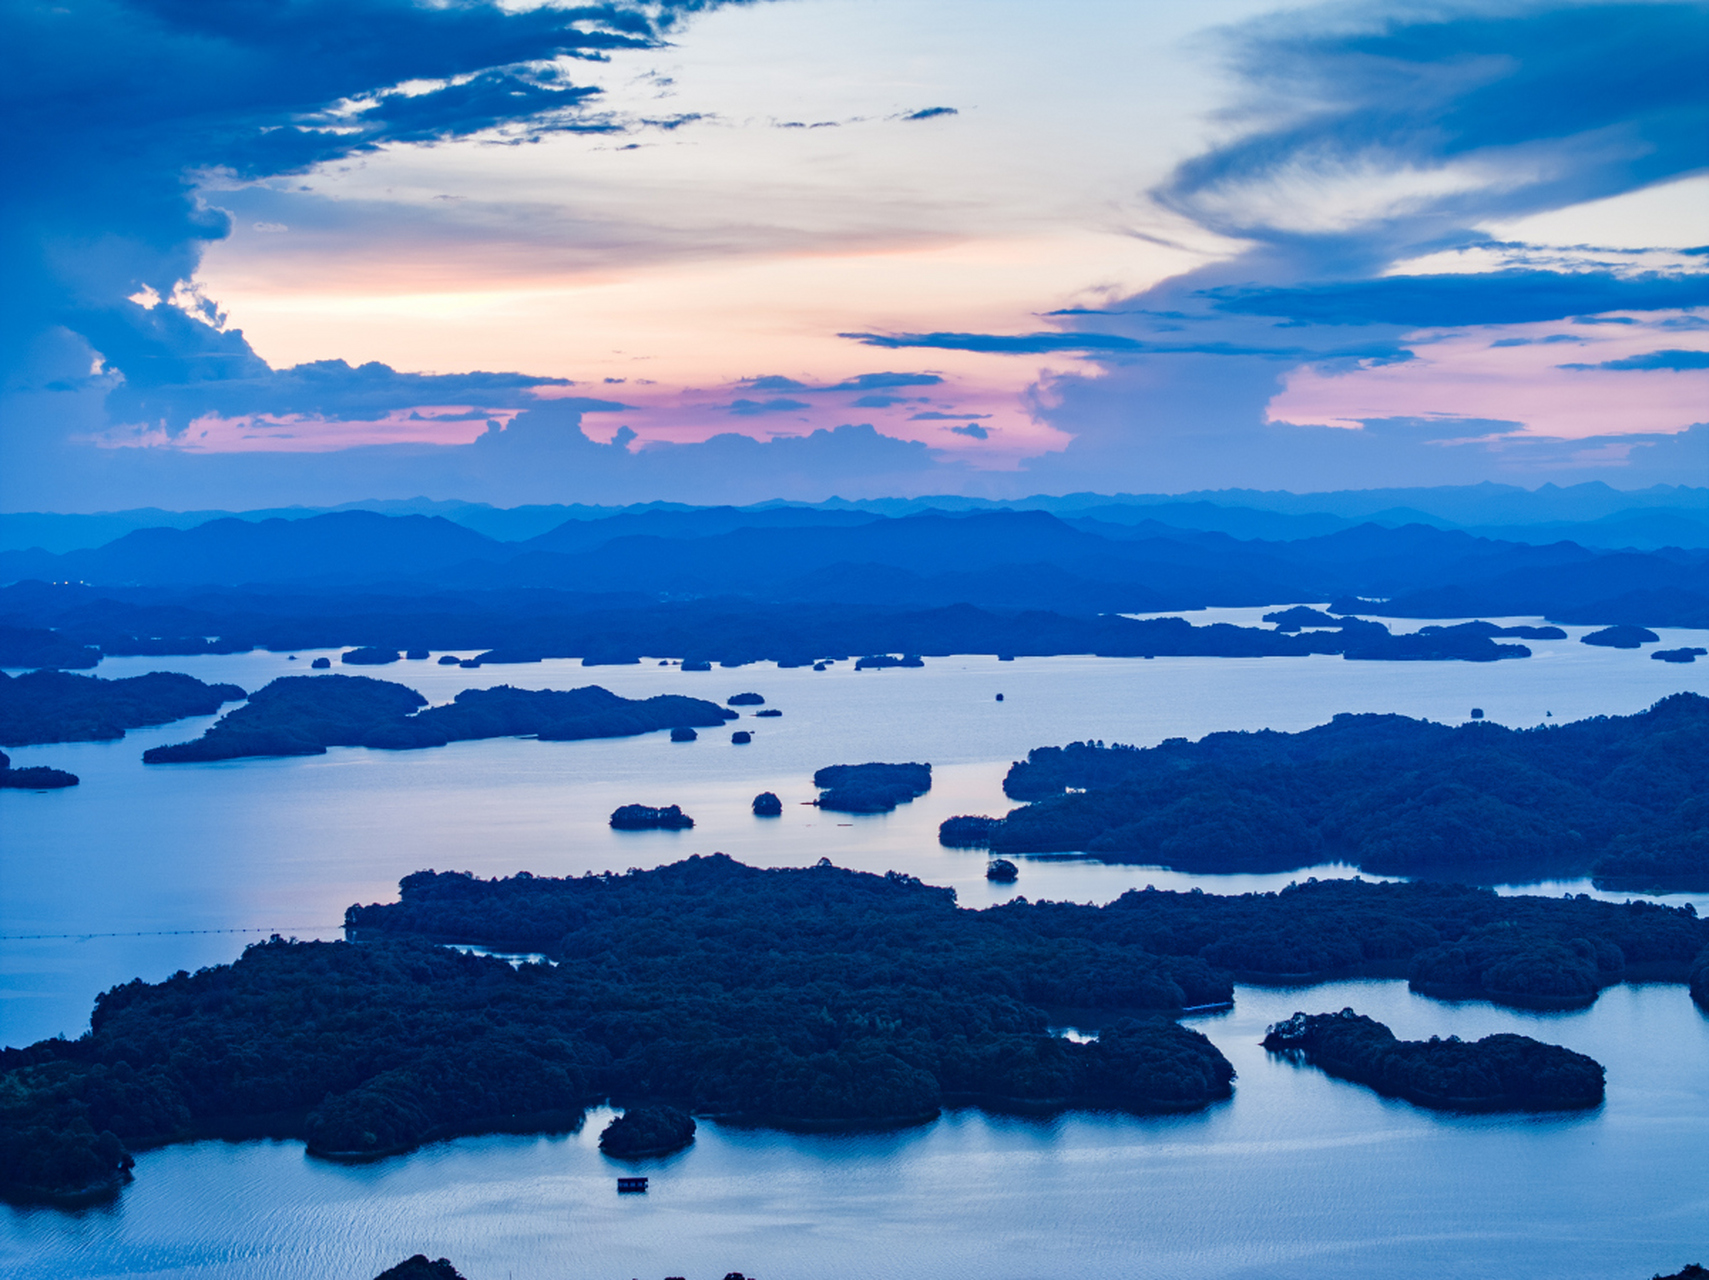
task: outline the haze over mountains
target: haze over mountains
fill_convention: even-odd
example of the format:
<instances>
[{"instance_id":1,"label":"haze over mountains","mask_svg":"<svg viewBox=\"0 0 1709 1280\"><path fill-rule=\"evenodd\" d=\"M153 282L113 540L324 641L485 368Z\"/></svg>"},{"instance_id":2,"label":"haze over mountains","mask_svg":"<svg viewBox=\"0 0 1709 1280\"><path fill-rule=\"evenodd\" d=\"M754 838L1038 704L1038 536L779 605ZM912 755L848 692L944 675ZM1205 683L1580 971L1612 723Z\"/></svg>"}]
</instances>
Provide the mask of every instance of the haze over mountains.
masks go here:
<instances>
[{"instance_id":1,"label":"haze over mountains","mask_svg":"<svg viewBox=\"0 0 1709 1280\"><path fill-rule=\"evenodd\" d=\"M1201 503L1151 504L1089 498L1048 500L1057 510L972 507L944 511L921 500L881 504L692 508L663 505L601 513L586 509L524 539L502 540L443 515L353 510L285 518L220 518L189 528L138 528L100 546L57 553L36 549L0 553L1 616L40 626L41 584L76 584L81 595L162 604L245 598L244 608L278 612L283 595L337 609L420 607L430 594L441 612L489 611L497 593L525 593L528 610L558 612L720 599L758 604L933 610L962 604L997 611L1049 611L1073 617L1332 600L1366 615L1416 617L1544 615L1567 622L1692 626L1709 620L1709 548L1609 551L1562 540L1543 543L1493 538L1420 520L1392 525L1329 513L1271 512ZM1541 514L1592 507L1616 491L1585 485L1590 493L1541 495L1417 491L1434 505L1473 513L1503 504ZM1616 510L1601 519L1642 519L1689 507ZM1349 495L1309 495L1354 510L1362 499ZM1674 489L1665 495L1676 503L1695 500L1707 491ZM1247 536L1201 527L1214 521L1247 526ZM563 512L543 507L527 513L531 523ZM518 514L479 509L489 521ZM515 596L500 612L524 609ZM1267 522L1272 536L1250 536Z\"/></svg>"},{"instance_id":2,"label":"haze over mountains","mask_svg":"<svg viewBox=\"0 0 1709 1280\"><path fill-rule=\"evenodd\" d=\"M1177 528L1226 533L1238 538L1299 539L1335 532L1365 522L1391 527L1414 523L1465 530L1485 537L1540 544L1570 539L1590 548L1709 547L1709 488L1667 485L1625 492L1594 481L1562 488L1551 484L1532 490L1500 484L1296 494L1284 491L1226 490L1164 495L1042 495L1000 502L952 495L707 508L660 502L627 506L539 505L498 508L485 503L425 499L364 501L333 507L289 507L247 511L167 511L155 508L87 514L29 512L0 514L0 552L35 548L56 553L97 547L140 528L191 528L228 516L247 520L298 519L347 510L367 510L389 515L436 515L500 541L526 541L572 522L603 522L627 515L657 522L627 529L669 536L692 530L695 535L792 519L790 511L897 517L926 511L1041 510L1069 518L1124 525L1154 521Z\"/></svg>"}]
</instances>

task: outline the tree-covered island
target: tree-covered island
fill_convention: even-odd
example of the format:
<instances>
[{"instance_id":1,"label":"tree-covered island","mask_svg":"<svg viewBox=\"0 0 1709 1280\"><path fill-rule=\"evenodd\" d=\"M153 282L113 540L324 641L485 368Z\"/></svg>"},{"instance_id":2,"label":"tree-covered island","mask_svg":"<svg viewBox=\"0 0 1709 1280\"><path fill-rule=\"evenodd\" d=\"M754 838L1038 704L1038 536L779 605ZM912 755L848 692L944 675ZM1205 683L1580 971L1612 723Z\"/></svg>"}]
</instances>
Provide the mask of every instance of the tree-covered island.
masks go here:
<instances>
[{"instance_id":1,"label":"tree-covered island","mask_svg":"<svg viewBox=\"0 0 1709 1280\"><path fill-rule=\"evenodd\" d=\"M1395 715L1340 715L1310 731L1215 733L1195 742L1174 738L1148 749L1091 742L1034 749L1006 775L1004 792L1026 804L1000 819L951 818L939 838L955 846L979 844L1003 854L1081 851L1115 862L1160 865L1198 873L1288 870L1331 862L1346 862L1375 873L1483 882L1592 874L1603 888L1649 892L1709 889L1709 697L1680 692L1639 713L1515 731L1483 720L1454 727Z\"/></svg>"},{"instance_id":2,"label":"tree-covered island","mask_svg":"<svg viewBox=\"0 0 1709 1280\"><path fill-rule=\"evenodd\" d=\"M123 739L126 730L217 712L223 704L245 698L244 690L233 684L206 684L186 674L155 672L140 676L111 680L46 669L12 676L0 671L0 746Z\"/></svg>"},{"instance_id":3,"label":"tree-covered island","mask_svg":"<svg viewBox=\"0 0 1709 1280\"><path fill-rule=\"evenodd\" d=\"M117 987L98 998L88 1035L0 1051L0 1166L9 1198L100 1197L123 1183L132 1150L207 1135L299 1137L320 1155L366 1159L458 1133L574 1127L589 1105L650 1106L792 1127L892 1126L930 1119L946 1103L1040 1110L1093 1106L1149 1113L1200 1108L1231 1093L1233 1069L1209 1040L1172 1020L1184 1009L1228 1004L1235 979L1300 984L1359 973L1399 975L1494 935L1521 945L1509 964L1486 967L1460 995L1505 1000L1587 978L1598 987L1628 977L1684 982L1709 943L1709 927L1687 909L1513 896L1442 884L1306 883L1272 895L1130 892L1105 907L1017 900L981 911L957 908L953 893L895 873L880 877L833 868L759 870L715 854L644 872L563 879L422 872L404 878L398 903L350 908L347 943L257 943L232 964ZM550 963L520 964L454 951L445 942L545 955ZM1101 1032L1086 1045L1050 1035L1053 1009Z\"/></svg>"},{"instance_id":4,"label":"tree-covered island","mask_svg":"<svg viewBox=\"0 0 1709 1280\"><path fill-rule=\"evenodd\" d=\"M1368 1085L1376 1091L1434 1109L1461 1111L1539 1111L1584 1109L1600 1105L1604 1097L1605 1069L1591 1057L1521 1035L1500 1032L1473 1042L1433 1037L1428 1041L1399 1041L1386 1025L1345 1008L1337 1014L1308 1015L1302 1012L1269 1028L1262 1044L1273 1053L1296 1056L1335 1076Z\"/></svg>"},{"instance_id":5,"label":"tree-covered island","mask_svg":"<svg viewBox=\"0 0 1709 1280\"><path fill-rule=\"evenodd\" d=\"M403 750L442 746L450 742L509 736L533 736L545 742L630 736L681 727L720 725L737 715L703 699L664 694L641 700L626 699L595 685L565 691L516 689L509 686L464 690L452 703L428 708L424 696L406 685L359 676L331 675L275 679L191 742L153 748L143 753L145 763L179 763L251 757L321 754L334 745Z\"/></svg>"}]
</instances>

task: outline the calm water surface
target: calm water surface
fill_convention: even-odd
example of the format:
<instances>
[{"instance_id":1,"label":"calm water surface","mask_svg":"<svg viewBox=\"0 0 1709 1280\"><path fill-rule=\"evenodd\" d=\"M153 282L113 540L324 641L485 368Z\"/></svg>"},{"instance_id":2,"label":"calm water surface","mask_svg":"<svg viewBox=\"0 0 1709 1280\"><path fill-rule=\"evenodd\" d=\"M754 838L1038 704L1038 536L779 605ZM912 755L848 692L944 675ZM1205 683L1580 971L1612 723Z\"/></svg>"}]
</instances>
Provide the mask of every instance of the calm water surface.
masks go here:
<instances>
[{"instance_id":1,"label":"calm water surface","mask_svg":"<svg viewBox=\"0 0 1709 1280\"><path fill-rule=\"evenodd\" d=\"M654 1193L618 1201L595 1142L601 1117L572 1137L468 1139L361 1169L311 1161L298 1143L200 1144L148 1154L116 1207L79 1214L7 1211L0 1237L0 1273L22 1276L365 1276L415 1250L452 1255L472 1278L750 1273L813 1276L1647 1276L1709 1253L1709 1025L1679 987L1615 988L1585 1013L1539 1016L1414 998L1397 982L1280 993L1241 987L1233 1014L1199 1022L1241 1071L1236 1101L1196 1117L1168 1120L1075 1116L1047 1123L961 1112L904 1135L801 1138L703 1125L696 1147L653 1168ZM573 660L475 670L407 662L364 673L411 684L436 703L474 685L568 688L595 682L630 697L681 691L718 700L752 688L784 717L740 720L756 740L738 748L716 729L690 745L647 738L570 744L507 739L402 754L338 748L321 757L144 769L144 748L199 735L211 717L133 733L120 742L18 749L17 764L50 763L82 775L82 787L55 794L0 793L0 1043L84 1030L93 995L117 982L228 961L263 931L332 938L348 903L393 900L398 877L423 867L558 875L649 866L719 849L749 863L908 870L976 907L1012 896L1106 902L1131 886L1269 889L1306 875L1202 877L1078 860L1027 860L1015 887L985 882L983 854L938 847L936 825L951 813L1003 813L1002 773L1031 747L1089 738L1145 744L1226 729L1306 729L1340 711L1397 712L1456 724L1475 706L1512 726L1636 711L1677 690L1709 691L1709 663L1683 667L1578 644L1572 627L1568 642L1532 642L1533 659L1498 663L1354 663L1339 659L937 659L920 671L680 670L655 666L583 669ZM1517 1029L1591 1053L1610 1068L1609 1103L1590 1117L1525 1121L1442 1118L1268 1059L1255 1045L1270 1020L1347 1003L1412 1036ZM890 815L845 819L805 806L816 767L871 759L932 761L934 791ZM170 668L255 689L318 654L105 660L104 677ZM698 822L690 833L612 833L605 820L627 802L680 803ZM784 818L761 822L747 808L761 789L785 799ZM1258 611L1224 610L1193 619L1249 622ZM1675 631L1662 644L1704 644L1709 633ZM1563 882L1527 892L1590 891Z\"/></svg>"}]
</instances>

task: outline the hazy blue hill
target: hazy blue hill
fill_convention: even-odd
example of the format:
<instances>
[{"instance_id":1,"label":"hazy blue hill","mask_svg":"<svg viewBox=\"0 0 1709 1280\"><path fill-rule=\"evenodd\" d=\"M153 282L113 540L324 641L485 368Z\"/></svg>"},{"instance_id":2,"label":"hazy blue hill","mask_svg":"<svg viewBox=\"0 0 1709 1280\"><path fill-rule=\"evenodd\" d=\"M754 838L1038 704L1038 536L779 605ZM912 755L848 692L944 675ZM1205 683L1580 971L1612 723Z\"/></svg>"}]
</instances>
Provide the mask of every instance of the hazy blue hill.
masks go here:
<instances>
[{"instance_id":1,"label":"hazy blue hill","mask_svg":"<svg viewBox=\"0 0 1709 1280\"><path fill-rule=\"evenodd\" d=\"M1709 551L1598 553L1568 542L1542 546L1491 540L1419 523L1394 528L1368 523L1293 541L1241 540L1226 533L1147 524L1080 528L1041 510L930 511L900 518L781 507L758 512L657 510L574 522L527 544L499 543L437 516L345 512L290 520L220 521L191 530L136 531L103 548L57 556L28 552L0 553L0 579L36 572L42 583L16 586L0 603L0 625L62 628L66 638L114 653L208 653L211 635L228 647L249 635L272 647L359 645L522 649L539 644L538 618L591 612L627 600L731 597L760 602L926 609L964 604L999 610L1045 610L1069 616L1342 600L1347 611L1414 617L1538 614L1574 621L1688 626L1709 607ZM664 614L630 635L575 654L685 653L664 645ZM543 549L649 525L704 531L694 537L627 533L576 552ZM48 581L106 584L75 613L56 604L71 597ZM383 634L377 617L422 614L436 619L413 634ZM455 629L447 620L472 610L504 615L501 627ZM175 597L159 588L249 584L222 599L189 590ZM294 631L265 619L347 619L340 630L307 624ZM831 637L828 652L893 648ZM511 592L501 609L469 594ZM912 652L953 652L931 639ZM757 521L718 532L721 523Z\"/></svg>"},{"instance_id":2,"label":"hazy blue hill","mask_svg":"<svg viewBox=\"0 0 1709 1280\"><path fill-rule=\"evenodd\" d=\"M1593 521L1551 522L1528 525L1471 526L1467 531L1485 537L1537 543L1557 541L1573 541L1585 546L1606 549L1654 550L1666 547L1699 548L1709 547L1709 507L1688 508L1680 507L1617 512Z\"/></svg>"},{"instance_id":3,"label":"hazy blue hill","mask_svg":"<svg viewBox=\"0 0 1709 1280\"><path fill-rule=\"evenodd\" d=\"M234 518L217 520L191 529L156 528L136 530L100 548L52 556L31 552L0 553L0 581L31 577L116 584L232 584L254 582L300 582L318 579L358 580L379 575L413 575L476 558L503 556L502 545L440 517L413 515L387 517L362 510L292 520L276 519L254 522Z\"/></svg>"},{"instance_id":4,"label":"hazy blue hill","mask_svg":"<svg viewBox=\"0 0 1709 1280\"><path fill-rule=\"evenodd\" d=\"M796 507L782 507L757 510L726 506L705 508L667 508L617 514L598 519L571 519L519 544L523 550L565 553L585 552L625 537L700 538L729 533L738 529L839 528L873 523L884 517L857 512Z\"/></svg>"}]
</instances>

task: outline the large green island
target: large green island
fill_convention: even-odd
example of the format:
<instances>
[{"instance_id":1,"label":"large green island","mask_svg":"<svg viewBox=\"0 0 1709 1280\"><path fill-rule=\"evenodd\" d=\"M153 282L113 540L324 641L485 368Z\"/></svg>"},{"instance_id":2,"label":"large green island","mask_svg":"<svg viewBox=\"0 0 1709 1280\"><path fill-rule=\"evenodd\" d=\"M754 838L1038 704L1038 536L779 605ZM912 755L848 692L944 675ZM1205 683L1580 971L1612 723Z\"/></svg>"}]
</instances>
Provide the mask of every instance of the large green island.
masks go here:
<instances>
[{"instance_id":1,"label":"large green island","mask_svg":"<svg viewBox=\"0 0 1709 1280\"><path fill-rule=\"evenodd\" d=\"M1000 819L953 818L941 835L946 845L985 845L1002 854L1082 851L1112 862L1160 865L1197 873L1272 872L1340 861L1371 872L1490 883L1593 875L1600 888L1650 893L1709 888L1709 697L1680 692L1639 713L1514 731L1479 719L1455 727L1396 715L1342 715L1305 732L1224 732L1142 748L1090 741L1035 749L1006 775L1004 792L1025 804Z\"/></svg>"},{"instance_id":2,"label":"large green island","mask_svg":"<svg viewBox=\"0 0 1709 1280\"><path fill-rule=\"evenodd\" d=\"M0 1051L0 1161L6 1198L75 1201L111 1195L127 1177L133 1150L209 1135L298 1137L324 1157L371 1158L458 1133L573 1128L589 1105L661 1106L783 1127L893 1126L924 1121L950 1103L1035 1111L1091 1106L1153 1113L1192 1110L1230 1096L1233 1069L1206 1037L1174 1021L1183 1011L1229 1004L1236 980L1301 984L1352 974L1428 974L1493 937L1510 951L1453 992L1519 1003L1565 991L1580 1002L1625 976L1683 983L1709 947L1709 927L1686 908L1520 897L1440 884L1306 883L1272 895L1130 892L1105 907L1017 900L978 912L957 907L952 892L894 872L881 877L831 867L761 871L718 854L618 876L476 878L465 873L420 872L403 879L399 902L350 908L347 943L256 943L235 963L117 987L98 998L87 1035ZM513 964L443 944L543 954L548 962ZM1099 1036L1084 1044L1050 1034L1064 1012Z\"/></svg>"}]
</instances>

